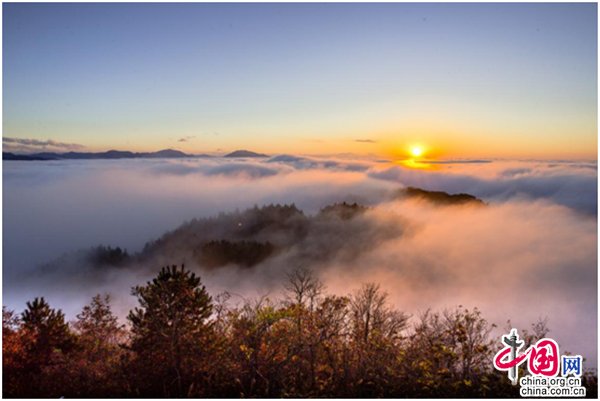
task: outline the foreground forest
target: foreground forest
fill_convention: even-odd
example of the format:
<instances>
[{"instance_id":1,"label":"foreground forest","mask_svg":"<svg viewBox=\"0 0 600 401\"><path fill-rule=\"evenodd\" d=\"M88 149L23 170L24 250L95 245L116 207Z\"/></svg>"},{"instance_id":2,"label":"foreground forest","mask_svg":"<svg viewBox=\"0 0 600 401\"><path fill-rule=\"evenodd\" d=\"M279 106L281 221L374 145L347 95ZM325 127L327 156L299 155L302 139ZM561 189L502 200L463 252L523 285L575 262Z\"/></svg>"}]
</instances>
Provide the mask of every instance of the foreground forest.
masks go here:
<instances>
[{"instance_id":1,"label":"foreground forest","mask_svg":"<svg viewBox=\"0 0 600 401\"><path fill-rule=\"evenodd\" d=\"M183 267L164 267L153 280L131 291L140 304L127 316L127 325L121 325L111 310L110 297L98 295L68 324L62 312L52 308L42 297L31 301L22 315L3 308L3 397L484 397L519 397L518 388L509 384L507 376L492 369L492 357L499 347L497 339L489 335L494 325L487 322L477 309L469 310L462 307L441 312L429 312L412 317L390 305L385 294L376 284L368 283L348 296L329 295L311 270L299 268L290 273L284 287L284 297L276 301L265 298L247 300L241 305L233 306L228 292L212 297L195 274ZM546 335L548 329L544 321L532 325L531 330L522 332L527 346ZM597 396L597 377L589 372L583 376L588 398Z\"/></svg>"}]
</instances>

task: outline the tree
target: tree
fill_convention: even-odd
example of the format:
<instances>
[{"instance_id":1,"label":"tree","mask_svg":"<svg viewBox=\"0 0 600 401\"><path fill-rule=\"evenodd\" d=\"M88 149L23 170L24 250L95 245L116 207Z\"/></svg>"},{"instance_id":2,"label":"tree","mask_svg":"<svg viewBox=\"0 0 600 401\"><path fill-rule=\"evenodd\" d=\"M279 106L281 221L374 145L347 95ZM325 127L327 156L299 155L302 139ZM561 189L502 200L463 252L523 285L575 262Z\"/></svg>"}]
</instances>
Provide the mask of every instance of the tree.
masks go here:
<instances>
[{"instance_id":1,"label":"tree","mask_svg":"<svg viewBox=\"0 0 600 401\"><path fill-rule=\"evenodd\" d=\"M402 330L405 329L408 319L408 315L393 309L387 305L387 301L388 293L381 291L379 284L367 283L362 286L354 295L351 299L351 308L353 320L353 331L355 340L362 343L367 344L376 336L388 338L394 340L398 339Z\"/></svg>"},{"instance_id":2,"label":"tree","mask_svg":"<svg viewBox=\"0 0 600 401\"><path fill-rule=\"evenodd\" d=\"M387 293L382 291L378 284L366 283L351 297L350 304L352 339L352 353L354 368L352 374L355 378L356 386L354 395L362 397L381 397L388 396L389 383L394 381L397 375L397 365L402 338L401 333L406 327L409 316L389 306L387 302Z\"/></svg>"},{"instance_id":3,"label":"tree","mask_svg":"<svg viewBox=\"0 0 600 401\"><path fill-rule=\"evenodd\" d=\"M290 313L295 321L296 332L290 333L291 349L295 356L294 361L296 362L292 368L295 370L295 382L294 386L299 392L298 396L307 396L314 393L316 385L316 370L318 349L322 340L316 326L317 315L314 313L324 289L324 285L315 275L312 270L300 266L287 274L287 281L284 286L286 293L287 303Z\"/></svg>"},{"instance_id":4,"label":"tree","mask_svg":"<svg viewBox=\"0 0 600 401\"><path fill-rule=\"evenodd\" d=\"M317 300L324 290L324 286L320 280L315 276L312 270L302 267L298 267L287 274L287 281L284 287L288 293L288 302L295 305L304 306L312 311Z\"/></svg>"},{"instance_id":5,"label":"tree","mask_svg":"<svg viewBox=\"0 0 600 401\"><path fill-rule=\"evenodd\" d=\"M98 294L92 298L91 303L85 306L72 325L77 336L78 344L77 352L70 358L69 362L71 378L74 383L73 392L70 396L77 397L93 397L98 398L122 395L123 384L119 372L121 359L124 355L124 349L120 346L125 340L126 333L124 326L119 324L116 316L112 313L109 295L102 296Z\"/></svg>"},{"instance_id":6,"label":"tree","mask_svg":"<svg viewBox=\"0 0 600 401\"><path fill-rule=\"evenodd\" d=\"M237 379L241 397L259 397L272 398L286 396L285 390L289 390L294 387L285 382L285 369L294 355L293 351L290 346L290 340L294 327L290 319L289 309L279 308L272 304L268 299L263 297L253 303L245 303L242 308L230 312L231 328L231 353L238 367Z\"/></svg>"},{"instance_id":7,"label":"tree","mask_svg":"<svg viewBox=\"0 0 600 401\"><path fill-rule=\"evenodd\" d=\"M64 320L64 315L62 311L51 308L44 298L36 298L31 302L27 302L27 308L21 315L21 324L18 330L13 332L13 337L10 342L14 350L8 376L16 379L14 385L15 393L9 396L26 397L51 397L64 395L67 385L66 381L61 378L59 372L65 365L66 358L73 349L75 344L73 336Z\"/></svg>"},{"instance_id":8,"label":"tree","mask_svg":"<svg viewBox=\"0 0 600 401\"><path fill-rule=\"evenodd\" d=\"M3 316L2 325L3 335L11 335L18 331L20 324L20 318L16 315L14 311L10 310L4 305L2 308L2 318Z\"/></svg>"},{"instance_id":9,"label":"tree","mask_svg":"<svg viewBox=\"0 0 600 401\"><path fill-rule=\"evenodd\" d=\"M68 326L65 322L64 315L61 310L56 310L50 307L43 297L41 298L36 298L31 302L27 302L27 309L23 312L21 317L23 328L29 332L29 334L36 338L35 344L35 350L40 358L47 359L55 349L64 350L70 348L73 344L73 339L69 330Z\"/></svg>"},{"instance_id":10,"label":"tree","mask_svg":"<svg viewBox=\"0 0 600 401\"><path fill-rule=\"evenodd\" d=\"M490 325L482 316L478 309L469 310L459 307L454 310L439 313L425 312L415 325L406 348L406 352L402 364L408 395L419 397L456 397L461 396L482 397L492 394L496 396L504 394L495 394L491 391L492 383L498 376L491 365L494 349L489 335L494 325Z\"/></svg>"},{"instance_id":11,"label":"tree","mask_svg":"<svg viewBox=\"0 0 600 401\"><path fill-rule=\"evenodd\" d=\"M91 302L82 309L82 312L77 315L76 320L73 324L73 328L83 341L87 341L111 345L117 345L123 340L124 326L119 324L117 318L112 312L110 304L110 296L107 294L103 296L98 294L92 298Z\"/></svg>"},{"instance_id":12,"label":"tree","mask_svg":"<svg viewBox=\"0 0 600 401\"><path fill-rule=\"evenodd\" d=\"M350 350L347 343L349 336L348 321L349 307L349 298L331 295L322 299L313 313L314 334L310 336L313 345L317 346L316 368L313 374L318 395L328 397L339 397L346 394L348 388L346 379L348 378L346 362L350 359Z\"/></svg>"},{"instance_id":13,"label":"tree","mask_svg":"<svg viewBox=\"0 0 600 401\"><path fill-rule=\"evenodd\" d=\"M2 325L2 345L3 379L3 391L5 395L13 396L21 393L20 385L22 384L20 380L21 374L24 370L25 356L24 342L22 332L20 329L21 323L19 317L12 311L3 306L2 313L3 320Z\"/></svg>"},{"instance_id":14,"label":"tree","mask_svg":"<svg viewBox=\"0 0 600 401\"><path fill-rule=\"evenodd\" d=\"M194 388L191 384L201 384L208 368L199 363L208 353L208 347L212 330L207 320L212 313L212 301L201 281L193 272L173 266L162 268L157 277L143 286L134 287L132 294L138 298L140 306L129 313L128 319L131 323L131 350L135 353L134 366L144 374L136 379L136 388L140 395L152 397L162 396L171 397L180 397L188 395Z\"/></svg>"}]
</instances>

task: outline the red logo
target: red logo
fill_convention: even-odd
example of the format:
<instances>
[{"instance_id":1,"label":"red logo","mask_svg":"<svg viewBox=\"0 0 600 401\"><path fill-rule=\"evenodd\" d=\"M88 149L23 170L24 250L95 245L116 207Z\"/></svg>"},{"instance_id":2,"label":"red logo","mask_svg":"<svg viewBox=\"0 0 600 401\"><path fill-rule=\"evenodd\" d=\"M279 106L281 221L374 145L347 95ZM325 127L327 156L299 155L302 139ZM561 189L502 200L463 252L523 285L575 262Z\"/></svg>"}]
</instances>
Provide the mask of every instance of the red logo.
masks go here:
<instances>
[{"instance_id":1,"label":"red logo","mask_svg":"<svg viewBox=\"0 0 600 401\"><path fill-rule=\"evenodd\" d=\"M523 341L520 341L516 329L512 329L510 333L502 337L502 341L506 346L496 354L493 361L496 369L503 371L508 371L508 377L515 385L518 380L518 366L526 360L528 360L528 369L531 374L550 377L556 377L560 370L560 360L558 344L553 339L545 338L537 341L535 345L530 346L525 352L521 353L519 351L523 346Z\"/></svg>"}]
</instances>

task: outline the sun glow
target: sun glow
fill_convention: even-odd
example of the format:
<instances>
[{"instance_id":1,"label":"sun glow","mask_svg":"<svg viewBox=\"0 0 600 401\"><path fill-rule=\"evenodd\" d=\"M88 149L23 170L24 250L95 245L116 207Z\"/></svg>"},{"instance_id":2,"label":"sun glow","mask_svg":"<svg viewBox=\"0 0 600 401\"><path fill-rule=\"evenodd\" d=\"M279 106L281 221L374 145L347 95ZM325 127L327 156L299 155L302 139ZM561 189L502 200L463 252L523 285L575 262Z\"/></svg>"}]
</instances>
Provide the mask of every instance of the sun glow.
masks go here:
<instances>
[{"instance_id":1,"label":"sun glow","mask_svg":"<svg viewBox=\"0 0 600 401\"><path fill-rule=\"evenodd\" d=\"M426 161L429 160L422 158L431 151L423 145L419 143L415 143L411 144L405 145L403 153L406 157L399 161L399 163L406 167L413 169L431 169L435 167Z\"/></svg>"},{"instance_id":2,"label":"sun glow","mask_svg":"<svg viewBox=\"0 0 600 401\"><path fill-rule=\"evenodd\" d=\"M422 146L416 145L414 145L410 147L410 152L411 156L416 158L420 157L424 154L424 150Z\"/></svg>"}]
</instances>

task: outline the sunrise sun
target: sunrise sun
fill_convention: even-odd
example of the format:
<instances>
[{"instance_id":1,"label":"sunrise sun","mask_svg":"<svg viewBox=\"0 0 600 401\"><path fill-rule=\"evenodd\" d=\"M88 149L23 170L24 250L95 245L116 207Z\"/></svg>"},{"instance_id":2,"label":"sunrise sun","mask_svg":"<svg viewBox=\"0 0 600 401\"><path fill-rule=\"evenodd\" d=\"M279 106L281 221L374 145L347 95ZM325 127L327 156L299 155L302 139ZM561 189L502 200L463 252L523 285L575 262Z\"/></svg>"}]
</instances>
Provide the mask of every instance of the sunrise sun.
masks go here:
<instances>
[{"instance_id":1,"label":"sunrise sun","mask_svg":"<svg viewBox=\"0 0 600 401\"><path fill-rule=\"evenodd\" d=\"M423 147L418 145L415 145L410 147L410 152L411 156L417 158L417 157L421 157L423 155L424 151Z\"/></svg>"}]
</instances>

